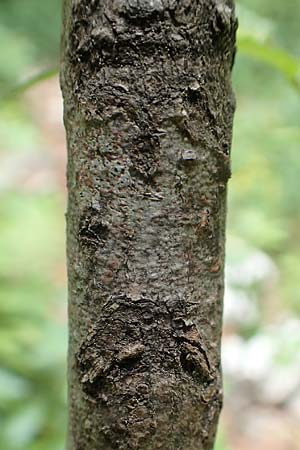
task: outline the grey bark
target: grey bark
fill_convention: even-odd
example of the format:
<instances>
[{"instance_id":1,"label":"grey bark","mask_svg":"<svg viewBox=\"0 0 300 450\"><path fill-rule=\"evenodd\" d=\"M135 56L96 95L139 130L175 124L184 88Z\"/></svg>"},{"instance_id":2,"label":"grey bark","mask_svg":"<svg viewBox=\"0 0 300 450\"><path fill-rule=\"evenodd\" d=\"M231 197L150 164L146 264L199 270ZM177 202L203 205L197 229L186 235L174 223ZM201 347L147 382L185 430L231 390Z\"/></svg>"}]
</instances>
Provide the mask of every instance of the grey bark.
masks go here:
<instances>
[{"instance_id":1,"label":"grey bark","mask_svg":"<svg viewBox=\"0 0 300 450\"><path fill-rule=\"evenodd\" d=\"M236 23L233 0L65 0L63 32L61 82L64 99L64 114L68 145L68 185L67 240L69 291L69 450L157 450L212 450L222 400L220 349L222 314L226 186L230 173L230 152L234 99L231 87L231 70L234 58Z\"/></svg>"}]
</instances>

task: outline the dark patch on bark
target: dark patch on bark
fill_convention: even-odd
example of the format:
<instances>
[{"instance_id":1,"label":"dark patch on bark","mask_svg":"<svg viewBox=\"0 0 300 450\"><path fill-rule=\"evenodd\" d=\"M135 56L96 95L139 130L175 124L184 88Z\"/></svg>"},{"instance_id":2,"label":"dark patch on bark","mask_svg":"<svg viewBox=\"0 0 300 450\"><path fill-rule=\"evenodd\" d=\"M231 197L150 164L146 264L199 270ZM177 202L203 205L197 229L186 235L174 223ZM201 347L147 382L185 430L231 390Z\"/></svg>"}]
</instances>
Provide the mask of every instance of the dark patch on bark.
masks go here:
<instances>
[{"instance_id":1,"label":"dark patch on bark","mask_svg":"<svg viewBox=\"0 0 300 450\"><path fill-rule=\"evenodd\" d=\"M91 208L86 210L84 214L80 219L79 228L78 234L80 243L85 246L97 246L106 240L108 236L109 232L109 228L106 224L101 221L100 212Z\"/></svg>"}]
</instances>

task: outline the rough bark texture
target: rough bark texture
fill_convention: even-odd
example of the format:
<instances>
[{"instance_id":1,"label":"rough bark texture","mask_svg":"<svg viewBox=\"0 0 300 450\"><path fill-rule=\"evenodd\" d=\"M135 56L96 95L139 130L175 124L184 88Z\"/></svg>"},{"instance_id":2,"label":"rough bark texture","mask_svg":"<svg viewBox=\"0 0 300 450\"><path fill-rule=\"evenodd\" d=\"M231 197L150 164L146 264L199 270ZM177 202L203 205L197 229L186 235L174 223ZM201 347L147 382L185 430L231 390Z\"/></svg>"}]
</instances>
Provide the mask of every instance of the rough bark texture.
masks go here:
<instances>
[{"instance_id":1,"label":"rough bark texture","mask_svg":"<svg viewBox=\"0 0 300 450\"><path fill-rule=\"evenodd\" d=\"M69 348L69 450L157 450L212 450L222 400L220 345L222 313L226 184L230 174L229 158L234 101L230 78L234 55L236 22L232 0L65 0L62 69L61 77L64 99L69 158L68 167L69 200L67 213L70 341Z\"/></svg>"}]
</instances>

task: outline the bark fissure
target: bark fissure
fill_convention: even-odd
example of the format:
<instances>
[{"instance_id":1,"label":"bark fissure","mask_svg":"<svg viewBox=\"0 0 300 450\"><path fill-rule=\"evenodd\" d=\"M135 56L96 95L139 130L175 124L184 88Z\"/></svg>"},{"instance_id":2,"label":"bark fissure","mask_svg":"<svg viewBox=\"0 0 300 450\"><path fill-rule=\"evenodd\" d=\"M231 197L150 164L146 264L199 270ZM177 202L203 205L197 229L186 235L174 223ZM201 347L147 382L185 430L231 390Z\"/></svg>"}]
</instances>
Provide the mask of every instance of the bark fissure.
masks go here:
<instances>
[{"instance_id":1,"label":"bark fissure","mask_svg":"<svg viewBox=\"0 0 300 450\"><path fill-rule=\"evenodd\" d=\"M157 450L212 450L222 399L220 348L222 312L226 186L230 173L230 149L234 102L230 79L234 55L236 22L232 0L65 0L61 81L64 98L68 151L68 188L67 237L69 292L69 431L68 450Z\"/></svg>"}]
</instances>

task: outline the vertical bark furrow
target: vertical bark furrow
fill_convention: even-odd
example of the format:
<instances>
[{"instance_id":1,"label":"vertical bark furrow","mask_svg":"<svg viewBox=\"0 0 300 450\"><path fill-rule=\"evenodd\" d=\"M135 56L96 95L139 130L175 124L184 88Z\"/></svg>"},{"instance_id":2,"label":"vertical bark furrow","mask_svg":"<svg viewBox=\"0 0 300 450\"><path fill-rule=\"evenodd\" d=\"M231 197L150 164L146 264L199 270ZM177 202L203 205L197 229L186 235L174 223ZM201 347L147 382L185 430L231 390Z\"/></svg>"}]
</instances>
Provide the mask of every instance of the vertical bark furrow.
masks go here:
<instances>
[{"instance_id":1,"label":"vertical bark furrow","mask_svg":"<svg viewBox=\"0 0 300 450\"><path fill-rule=\"evenodd\" d=\"M234 52L236 23L232 0L65 0L62 69L61 74L69 155L68 176L69 199L67 216L70 332L69 357L69 399L70 405L69 450L157 450L212 450L222 399L220 360L220 343L222 312L226 186L230 173L230 149L234 101L231 89L230 74Z\"/></svg>"}]
</instances>

